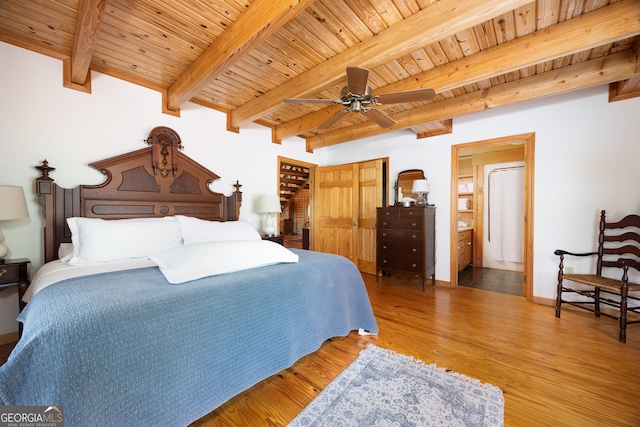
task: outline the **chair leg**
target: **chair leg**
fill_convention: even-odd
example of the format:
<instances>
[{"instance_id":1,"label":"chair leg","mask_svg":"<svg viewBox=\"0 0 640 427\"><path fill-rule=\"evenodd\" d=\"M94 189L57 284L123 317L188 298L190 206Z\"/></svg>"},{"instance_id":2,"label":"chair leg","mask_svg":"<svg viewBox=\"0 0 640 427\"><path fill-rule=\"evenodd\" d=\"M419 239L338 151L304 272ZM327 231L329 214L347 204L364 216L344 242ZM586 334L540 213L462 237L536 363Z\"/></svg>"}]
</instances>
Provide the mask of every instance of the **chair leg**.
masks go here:
<instances>
[{"instance_id":1,"label":"chair leg","mask_svg":"<svg viewBox=\"0 0 640 427\"><path fill-rule=\"evenodd\" d=\"M597 318L601 317L600 314L600 288L595 288L594 295L594 305L595 315Z\"/></svg>"},{"instance_id":2,"label":"chair leg","mask_svg":"<svg viewBox=\"0 0 640 427\"><path fill-rule=\"evenodd\" d=\"M560 318L562 299L562 294L563 272L563 261L564 257L562 254L560 257L560 261L558 275L557 291L556 306L556 318Z\"/></svg>"},{"instance_id":3,"label":"chair leg","mask_svg":"<svg viewBox=\"0 0 640 427\"><path fill-rule=\"evenodd\" d=\"M626 337L627 315L627 307L628 287L626 281L627 280L623 280L623 284L621 288L620 311L620 328L619 341L626 344Z\"/></svg>"}]
</instances>

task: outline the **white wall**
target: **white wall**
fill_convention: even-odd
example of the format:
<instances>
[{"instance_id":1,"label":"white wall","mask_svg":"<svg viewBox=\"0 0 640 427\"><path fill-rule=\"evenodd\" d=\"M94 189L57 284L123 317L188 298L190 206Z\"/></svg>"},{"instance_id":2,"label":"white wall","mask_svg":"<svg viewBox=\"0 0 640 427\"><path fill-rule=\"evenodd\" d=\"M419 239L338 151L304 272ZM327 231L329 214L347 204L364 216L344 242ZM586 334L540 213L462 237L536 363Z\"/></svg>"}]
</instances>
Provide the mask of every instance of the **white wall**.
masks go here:
<instances>
[{"instance_id":1,"label":"white wall","mask_svg":"<svg viewBox=\"0 0 640 427\"><path fill-rule=\"evenodd\" d=\"M636 186L640 179L640 143L637 131L640 108L640 98L608 103L607 86L602 86L582 91L526 102L513 107L502 107L454 119L452 134L420 140L398 133L375 137L327 148L327 160L329 164L344 163L389 155L391 188L399 171L414 168L421 168L430 182L429 202L437 205L436 228L436 279L450 281L450 238L451 146L471 142L531 132L535 132L534 237L534 266L533 297L554 298L558 261L552 252L558 248L577 251L595 250L597 243L597 230L600 210L605 209L609 218L619 218L630 213L640 213L640 199ZM580 267L578 262L572 260L564 264Z\"/></svg>"},{"instance_id":2,"label":"white wall","mask_svg":"<svg viewBox=\"0 0 640 427\"><path fill-rule=\"evenodd\" d=\"M243 200L240 217L251 219L258 229L262 217L252 212L254 200L261 194L277 194L277 157L282 156L312 163L322 164L324 154L310 154L305 151L305 142L297 137L287 140L281 145L271 143L271 129L249 124L238 134L226 131L226 116L219 112L190 103L182 109L180 118L163 114L160 93L97 73L92 73L92 94L63 88L62 83L62 62L57 60L0 42L0 142L3 154L0 158L0 184L21 185L25 190L30 218L16 221L3 221L0 226L10 250L8 258L31 258L30 276L42 263L42 218L34 194L34 179L40 174L34 167L46 159L56 170L51 175L61 187L74 187L80 184L98 184L104 182L104 175L86 165L92 162L146 147L144 140L155 126L168 126L179 134L185 148L183 152L222 178L212 184L212 190L230 195L237 179L242 184ZM18 313L17 292L13 289L0 292L0 335L16 331L19 325L15 319Z\"/></svg>"},{"instance_id":3,"label":"white wall","mask_svg":"<svg viewBox=\"0 0 640 427\"><path fill-rule=\"evenodd\" d=\"M94 72L91 95L62 87L62 62L0 42L0 100L0 142L4 154L0 159L0 184L23 185L28 201L30 219L2 222L0 226L14 258L27 257L33 261L31 272L42 263L42 220L33 194L33 183L39 172L34 167L46 158L56 170L52 175L58 184L66 187L103 182L103 176L86 165L91 162L145 147L143 140L154 126L168 126L177 131L183 142L186 154L222 177L211 188L229 195L236 180L243 184L244 201L241 216L258 222L260 218L251 211L256 196L276 191L277 155L322 165L337 164L388 156L390 160L390 192L397 173L403 169L422 168L431 184L429 202L437 205L437 280L449 281L451 145L531 132L536 133L534 247L534 296L553 298L557 265L553 250L559 248L581 250L594 248L599 209L606 209L612 217L640 210L640 202L633 184L640 181L640 170L637 166L640 150L636 132L640 98L613 103L607 103L607 87L602 87L491 110L455 119L453 134L419 140L411 132L401 131L317 150L315 154L306 153L303 141L293 137L281 145L271 144L271 130L254 125L243 128L240 134L227 132L225 115L190 103L184 107L180 118L161 114L161 94ZM17 294L13 290L0 293L0 335L17 330Z\"/></svg>"}]
</instances>

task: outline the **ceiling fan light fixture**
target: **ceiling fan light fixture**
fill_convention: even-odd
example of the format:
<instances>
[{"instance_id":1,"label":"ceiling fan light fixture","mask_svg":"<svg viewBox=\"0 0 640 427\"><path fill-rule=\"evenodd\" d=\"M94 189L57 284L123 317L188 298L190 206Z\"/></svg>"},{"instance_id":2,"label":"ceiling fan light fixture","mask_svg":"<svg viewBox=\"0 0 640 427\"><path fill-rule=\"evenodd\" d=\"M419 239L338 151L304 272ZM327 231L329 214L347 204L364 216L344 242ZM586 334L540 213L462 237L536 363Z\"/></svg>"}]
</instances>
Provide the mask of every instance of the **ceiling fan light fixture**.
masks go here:
<instances>
[{"instance_id":1,"label":"ceiling fan light fixture","mask_svg":"<svg viewBox=\"0 0 640 427\"><path fill-rule=\"evenodd\" d=\"M424 101L430 101L436 93L433 89L420 89L408 91L387 93L376 96L373 95L373 89L367 83L369 71L363 68L355 67L347 67L347 85L341 88L339 100L323 100L287 98L283 102L290 103L304 103L343 104L346 108L335 113L331 118L320 125L318 129L326 129L339 121L344 113L353 112L360 113L380 126L386 128L393 126L396 122L383 112L372 107L369 105L377 106L388 104Z\"/></svg>"}]
</instances>

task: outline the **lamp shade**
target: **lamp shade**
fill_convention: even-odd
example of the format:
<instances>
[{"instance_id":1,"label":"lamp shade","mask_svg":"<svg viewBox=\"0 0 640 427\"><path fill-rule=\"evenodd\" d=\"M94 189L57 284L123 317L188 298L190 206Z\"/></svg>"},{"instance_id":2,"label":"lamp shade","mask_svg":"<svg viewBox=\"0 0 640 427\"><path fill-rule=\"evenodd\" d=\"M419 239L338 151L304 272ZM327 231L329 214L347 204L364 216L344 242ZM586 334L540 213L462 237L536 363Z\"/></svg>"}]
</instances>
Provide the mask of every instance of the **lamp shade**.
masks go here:
<instances>
[{"instance_id":1,"label":"lamp shade","mask_svg":"<svg viewBox=\"0 0 640 427\"><path fill-rule=\"evenodd\" d=\"M412 192L416 194L421 193L428 193L429 191L429 184L427 180L428 179L419 179L413 181Z\"/></svg>"},{"instance_id":2,"label":"lamp shade","mask_svg":"<svg viewBox=\"0 0 640 427\"><path fill-rule=\"evenodd\" d=\"M275 195L263 195L258 198L257 205L257 209L256 207L258 213L281 213L281 207L280 203L279 196Z\"/></svg>"},{"instance_id":3,"label":"lamp shade","mask_svg":"<svg viewBox=\"0 0 640 427\"><path fill-rule=\"evenodd\" d=\"M29 216L26 204L23 188L19 186L14 186L0 185L0 220L12 220L26 218Z\"/></svg>"}]
</instances>

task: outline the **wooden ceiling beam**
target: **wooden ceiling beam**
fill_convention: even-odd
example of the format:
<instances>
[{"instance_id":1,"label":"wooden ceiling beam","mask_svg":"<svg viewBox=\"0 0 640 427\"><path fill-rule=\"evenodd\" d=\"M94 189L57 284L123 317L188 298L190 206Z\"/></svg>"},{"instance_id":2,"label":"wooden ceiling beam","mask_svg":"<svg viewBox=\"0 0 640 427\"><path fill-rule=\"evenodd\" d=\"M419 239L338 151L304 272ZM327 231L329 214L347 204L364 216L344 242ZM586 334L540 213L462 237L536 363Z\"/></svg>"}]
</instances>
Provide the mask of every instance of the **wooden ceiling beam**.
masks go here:
<instances>
[{"instance_id":1,"label":"wooden ceiling beam","mask_svg":"<svg viewBox=\"0 0 640 427\"><path fill-rule=\"evenodd\" d=\"M640 8L637 0L624 0L608 6L479 52L473 55L456 60L376 90L376 94L432 87L438 92L450 90L568 55L640 34ZM274 142L315 129L342 107L337 108L332 106L275 126L272 133Z\"/></svg>"},{"instance_id":2,"label":"wooden ceiling beam","mask_svg":"<svg viewBox=\"0 0 640 427\"><path fill-rule=\"evenodd\" d=\"M635 74L635 55L627 50L622 52L550 71L523 79L481 90L457 97L437 102L391 116L397 123L392 127L384 129L369 121L311 137L306 139L308 151L400 129L409 128L419 123L425 123L473 113L488 109L577 90L626 79Z\"/></svg>"},{"instance_id":3,"label":"wooden ceiling beam","mask_svg":"<svg viewBox=\"0 0 640 427\"><path fill-rule=\"evenodd\" d=\"M90 80L89 75L91 62L97 37L103 14L106 4L106 0L80 0L79 5L78 16L76 24L71 57L65 67L64 86L85 91L90 91L87 85Z\"/></svg>"},{"instance_id":4,"label":"wooden ceiling beam","mask_svg":"<svg viewBox=\"0 0 640 427\"><path fill-rule=\"evenodd\" d=\"M254 0L238 19L231 24L227 30L212 42L209 46L169 88L166 93L166 98L163 102L167 110L176 111L213 80L242 58L244 54L262 42L297 15L314 2L314 0Z\"/></svg>"},{"instance_id":5,"label":"wooden ceiling beam","mask_svg":"<svg viewBox=\"0 0 640 427\"><path fill-rule=\"evenodd\" d=\"M304 96L338 84L344 77L346 67L355 65L368 68L374 68L411 53L422 47L443 39L531 2L530 0L440 0L419 12L388 28L374 36L344 51L280 85L261 96L231 111L228 121L230 128L236 129L245 123L250 122L279 108L285 98Z\"/></svg>"}]
</instances>

